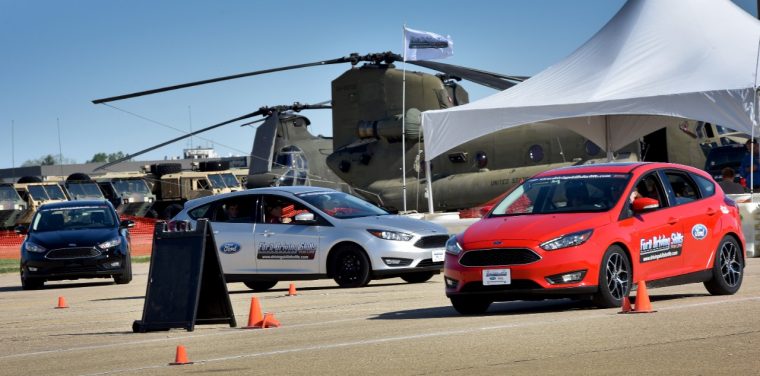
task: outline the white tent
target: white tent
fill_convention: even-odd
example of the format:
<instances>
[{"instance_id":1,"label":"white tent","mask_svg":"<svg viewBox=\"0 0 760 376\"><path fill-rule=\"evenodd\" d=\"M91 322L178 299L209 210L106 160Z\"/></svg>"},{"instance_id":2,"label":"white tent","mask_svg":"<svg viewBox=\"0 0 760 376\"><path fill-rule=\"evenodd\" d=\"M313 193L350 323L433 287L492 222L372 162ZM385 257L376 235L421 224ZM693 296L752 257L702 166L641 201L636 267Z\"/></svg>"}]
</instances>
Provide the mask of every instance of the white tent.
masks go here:
<instances>
[{"instance_id":1,"label":"white tent","mask_svg":"<svg viewBox=\"0 0 760 376\"><path fill-rule=\"evenodd\" d=\"M426 160L431 159L460 144L503 129L525 124L543 122L566 125L610 152L628 144L668 123L672 117L700 120L720 124L741 131L754 134L758 57L760 42L760 22L728 0L629 0L613 18L588 41L568 57L524 82L509 89L469 104L444 110L424 112L422 118Z\"/></svg>"}]
</instances>

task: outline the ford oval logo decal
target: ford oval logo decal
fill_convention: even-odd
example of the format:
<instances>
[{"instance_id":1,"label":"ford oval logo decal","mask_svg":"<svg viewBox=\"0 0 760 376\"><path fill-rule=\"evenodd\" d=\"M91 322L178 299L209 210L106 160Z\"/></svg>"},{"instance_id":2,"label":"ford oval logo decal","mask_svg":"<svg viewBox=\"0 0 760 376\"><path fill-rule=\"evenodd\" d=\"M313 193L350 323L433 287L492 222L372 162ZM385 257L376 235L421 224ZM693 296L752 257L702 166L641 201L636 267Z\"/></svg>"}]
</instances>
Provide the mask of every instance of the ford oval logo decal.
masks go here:
<instances>
[{"instance_id":1,"label":"ford oval logo decal","mask_svg":"<svg viewBox=\"0 0 760 376\"><path fill-rule=\"evenodd\" d=\"M241 248L240 244L232 242L228 242L223 244L220 246L220 252L227 254L233 254L238 252L242 249Z\"/></svg>"},{"instance_id":2,"label":"ford oval logo decal","mask_svg":"<svg viewBox=\"0 0 760 376\"><path fill-rule=\"evenodd\" d=\"M705 225L701 224L697 224L695 225L694 225L691 231L693 237L697 240L701 240L707 237L708 231L708 230Z\"/></svg>"}]
</instances>

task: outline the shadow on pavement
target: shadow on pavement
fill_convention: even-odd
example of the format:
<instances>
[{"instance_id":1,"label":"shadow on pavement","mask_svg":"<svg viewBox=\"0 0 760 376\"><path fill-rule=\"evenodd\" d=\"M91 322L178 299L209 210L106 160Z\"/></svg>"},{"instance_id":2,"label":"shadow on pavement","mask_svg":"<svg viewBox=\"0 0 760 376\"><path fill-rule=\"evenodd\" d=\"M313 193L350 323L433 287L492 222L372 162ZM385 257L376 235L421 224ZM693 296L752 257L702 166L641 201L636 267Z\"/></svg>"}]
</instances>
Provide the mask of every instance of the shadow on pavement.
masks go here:
<instances>
[{"instance_id":1,"label":"shadow on pavement","mask_svg":"<svg viewBox=\"0 0 760 376\"><path fill-rule=\"evenodd\" d=\"M471 315L476 316L531 314L566 311L571 310L579 310L592 309L593 305L587 301L578 301L566 299L558 299L556 300L532 301L521 301L493 303L485 314L481 315ZM384 313L370 319L373 320L396 320L419 319L440 318L464 316L455 311L453 307L449 306L420 309L399 311Z\"/></svg>"}]
</instances>

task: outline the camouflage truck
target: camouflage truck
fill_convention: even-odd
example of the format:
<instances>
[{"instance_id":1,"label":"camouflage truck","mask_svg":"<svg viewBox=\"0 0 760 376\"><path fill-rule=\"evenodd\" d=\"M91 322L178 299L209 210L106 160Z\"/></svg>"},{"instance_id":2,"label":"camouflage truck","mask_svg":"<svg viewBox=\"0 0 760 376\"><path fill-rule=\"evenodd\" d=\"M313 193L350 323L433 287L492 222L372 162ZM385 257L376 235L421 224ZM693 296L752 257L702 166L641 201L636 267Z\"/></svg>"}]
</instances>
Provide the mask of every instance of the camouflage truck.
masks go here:
<instances>
[{"instance_id":1,"label":"camouflage truck","mask_svg":"<svg viewBox=\"0 0 760 376\"><path fill-rule=\"evenodd\" d=\"M36 177L22 177L13 186L23 202L25 203L26 207L16 219L16 225L28 225L31 221L33 215L41 204L60 202L69 200L66 194L62 188L58 183L50 181L43 181Z\"/></svg>"},{"instance_id":2,"label":"camouflage truck","mask_svg":"<svg viewBox=\"0 0 760 376\"><path fill-rule=\"evenodd\" d=\"M119 214L123 215L143 217L156 217L153 207L156 201L156 196L152 191L152 178L143 172L122 172L120 173L108 173L94 178L105 198L111 202Z\"/></svg>"},{"instance_id":3,"label":"camouflage truck","mask_svg":"<svg viewBox=\"0 0 760 376\"><path fill-rule=\"evenodd\" d=\"M8 183L0 184L0 229L12 229L17 223L17 221L26 209L26 204L24 200L23 201L15 189L13 184Z\"/></svg>"},{"instance_id":4,"label":"camouflage truck","mask_svg":"<svg viewBox=\"0 0 760 376\"><path fill-rule=\"evenodd\" d=\"M196 164L191 171L182 170L180 163L170 163L156 164L149 167L153 182L153 192L156 198L153 210L158 217L164 219L169 219L179 212L186 201L207 196L237 191L243 189L237 177L229 169L229 164L224 161L204 161Z\"/></svg>"},{"instance_id":5,"label":"camouflage truck","mask_svg":"<svg viewBox=\"0 0 760 376\"><path fill-rule=\"evenodd\" d=\"M105 200L106 198L96 182L88 175L83 173L75 173L68 176L64 182L64 186L69 196L70 200Z\"/></svg>"}]
</instances>

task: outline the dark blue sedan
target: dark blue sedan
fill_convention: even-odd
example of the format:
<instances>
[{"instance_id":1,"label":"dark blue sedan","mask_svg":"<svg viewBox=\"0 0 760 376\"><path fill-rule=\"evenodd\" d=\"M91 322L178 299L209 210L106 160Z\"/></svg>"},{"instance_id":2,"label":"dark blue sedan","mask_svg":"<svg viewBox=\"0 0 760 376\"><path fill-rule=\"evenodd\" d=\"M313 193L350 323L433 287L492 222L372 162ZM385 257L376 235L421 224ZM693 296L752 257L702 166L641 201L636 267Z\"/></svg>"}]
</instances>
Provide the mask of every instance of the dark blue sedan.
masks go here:
<instances>
[{"instance_id":1,"label":"dark blue sedan","mask_svg":"<svg viewBox=\"0 0 760 376\"><path fill-rule=\"evenodd\" d=\"M120 221L117 213L112 205L106 201L70 201L42 205L36 212L29 227L21 226L15 230L27 236L21 247L21 266L20 273L22 289L41 289L45 281L87 278L113 278L117 284L127 284L132 280L129 228L134 226L133 222L128 220Z\"/></svg>"}]
</instances>

